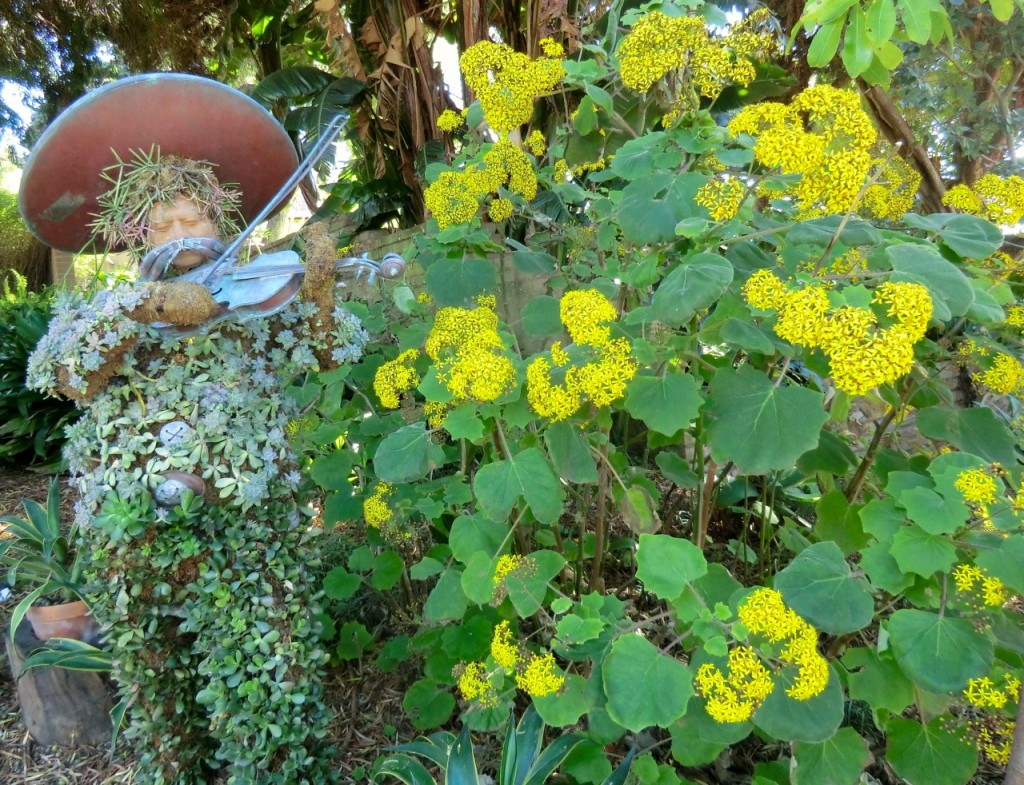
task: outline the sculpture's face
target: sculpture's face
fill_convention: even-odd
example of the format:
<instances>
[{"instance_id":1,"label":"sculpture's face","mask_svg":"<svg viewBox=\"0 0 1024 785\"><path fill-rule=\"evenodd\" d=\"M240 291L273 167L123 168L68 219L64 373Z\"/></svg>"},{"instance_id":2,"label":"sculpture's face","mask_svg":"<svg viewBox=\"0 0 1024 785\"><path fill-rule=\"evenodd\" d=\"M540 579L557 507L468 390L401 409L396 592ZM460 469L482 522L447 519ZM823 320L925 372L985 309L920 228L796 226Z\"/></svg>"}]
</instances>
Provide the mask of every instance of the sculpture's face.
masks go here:
<instances>
[{"instance_id":1,"label":"sculpture's face","mask_svg":"<svg viewBox=\"0 0 1024 785\"><path fill-rule=\"evenodd\" d=\"M208 237L220 239L220 234L214 222L202 212L196 203L183 196L178 196L174 202L165 202L154 205L149 214L150 237L149 241L151 248L177 239ZM189 270L207 261L207 257L196 251L183 251L172 261L172 266L180 270Z\"/></svg>"}]
</instances>

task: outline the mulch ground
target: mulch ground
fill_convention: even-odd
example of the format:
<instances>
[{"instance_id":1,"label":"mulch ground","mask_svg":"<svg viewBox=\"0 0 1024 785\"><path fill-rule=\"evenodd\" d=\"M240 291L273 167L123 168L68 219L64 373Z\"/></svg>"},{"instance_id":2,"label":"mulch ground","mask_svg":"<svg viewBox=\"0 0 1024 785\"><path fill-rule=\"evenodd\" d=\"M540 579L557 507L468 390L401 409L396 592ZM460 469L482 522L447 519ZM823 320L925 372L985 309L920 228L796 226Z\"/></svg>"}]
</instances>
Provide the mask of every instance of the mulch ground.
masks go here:
<instances>
[{"instance_id":1,"label":"mulch ground","mask_svg":"<svg viewBox=\"0 0 1024 785\"><path fill-rule=\"evenodd\" d=\"M336 764L345 782L367 782L365 775L384 747L398 739L411 741L417 733L405 717L401 705L403 695L414 676L398 672L386 674L378 672L372 662L356 660L330 669L325 682L325 701L335 715L331 728L332 741L340 753ZM16 687L4 647L0 645L0 784L8 785L126 785L132 781L135 760L122 743L112 756L109 747L41 747L30 738L21 719ZM23 471L0 470L0 515L24 515L20 501L27 496L45 504L50 477ZM15 603L13 599L0 605L0 632L7 633L9 615ZM73 494L66 486L62 491L62 505L69 520Z\"/></svg>"}]
</instances>

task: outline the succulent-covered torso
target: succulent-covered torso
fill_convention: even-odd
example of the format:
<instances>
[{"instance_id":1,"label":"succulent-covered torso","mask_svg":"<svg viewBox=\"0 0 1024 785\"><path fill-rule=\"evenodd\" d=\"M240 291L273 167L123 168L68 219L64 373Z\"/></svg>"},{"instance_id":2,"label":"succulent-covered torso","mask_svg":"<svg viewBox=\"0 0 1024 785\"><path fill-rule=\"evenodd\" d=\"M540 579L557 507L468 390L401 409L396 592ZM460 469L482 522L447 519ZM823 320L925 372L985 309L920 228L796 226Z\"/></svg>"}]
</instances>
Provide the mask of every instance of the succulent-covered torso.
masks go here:
<instances>
[{"instance_id":1,"label":"succulent-covered torso","mask_svg":"<svg viewBox=\"0 0 1024 785\"><path fill-rule=\"evenodd\" d=\"M310 530L295 499L300 477L285 433L300 412L284 389L298 373L357 360L368 338L357 319L337 305L325 319L318 304L298 300L271 318L241 323L223 322L190 338L175 339L130 318L147 295L143 285L125 284L89 298L70 293L59 303L50 330L29 362L29 385L72 395L85 412L70 432L65 454L80 495L75 512L90 553L90 594L95 611L114 649L121 689L134 700L128 732L143 752L139 777L148 782L206 782L210 760L230 770L229 783L250 782L258 763L273 755L277 774L267 782L302 782L295 772L316 753L325 723L317 671L326 659L314 618L318 605L309 565L316 563ZM184 495L178 504L157 504L157 492L169 471L200 477L206 489L201 498Z\"/></svg>"}]
</instances>

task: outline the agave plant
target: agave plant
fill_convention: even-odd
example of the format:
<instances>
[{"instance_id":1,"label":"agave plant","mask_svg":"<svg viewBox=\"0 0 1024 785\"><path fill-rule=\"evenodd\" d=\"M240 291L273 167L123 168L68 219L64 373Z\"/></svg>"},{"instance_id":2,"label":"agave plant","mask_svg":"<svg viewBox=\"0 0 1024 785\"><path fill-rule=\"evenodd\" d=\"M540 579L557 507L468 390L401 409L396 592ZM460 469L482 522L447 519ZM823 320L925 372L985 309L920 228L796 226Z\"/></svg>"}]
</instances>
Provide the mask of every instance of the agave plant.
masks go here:
<instances>
[{"instance_id":1,"label":"agave plant","mask_svg":"<svg viewBox=\"0 0 1024 785\"><path fill-rule=\"evenodd\" d=\"M464 726L458 737L448 731L440 731L412 742L387 748L397 753L382 761L373 777L373 783L380 783L392 778L409 785L436 785L436 780L418 757L439 767L444 776L444 785L481 785L485 781L478 769L468 726ZM496 785L543 785L584 737L577 734L565 734L547 746L543 747L545 724L531 704L517 725L510 719L504 741ZM602 785L622 785L626 780L634 754L632 750Z\"/></svg>"},{"instance_id":2,"label":"agave plant","mask_svg":"<svg viewBox=\"0 0 1024 785\"><path fill-rule=\"evenodd\" d=\"M51 481L45 507L32 499L23 500L26 517L22 518L10 515L0 516L0 522L9 537L0 541L0 563L7 571L6 579L11 586L32 585L32 589L16 607L12 615L11 624L12 634L20 623L30 606L44 596L59 594L63 602L81 598L82 552L77 548L78 532L74 524L66 535L61 532L59 477L55 474Z\"/></svg>"}]
</instances>

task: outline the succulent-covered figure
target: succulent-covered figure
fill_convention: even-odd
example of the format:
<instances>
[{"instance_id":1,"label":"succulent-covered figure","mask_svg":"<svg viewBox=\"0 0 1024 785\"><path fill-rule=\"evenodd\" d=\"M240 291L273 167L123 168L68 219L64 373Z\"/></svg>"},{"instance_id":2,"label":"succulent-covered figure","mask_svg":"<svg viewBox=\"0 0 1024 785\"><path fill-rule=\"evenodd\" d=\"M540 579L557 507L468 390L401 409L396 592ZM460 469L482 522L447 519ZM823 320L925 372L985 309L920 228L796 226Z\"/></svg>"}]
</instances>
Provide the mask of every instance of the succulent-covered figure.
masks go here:
<instances>
[{"instance_id":1,"label":"succulent-covered figure","mask_svg":"<svg viewBox=\"0 0 1024 785\"><path fill-rule=\"evenodd\" d=\"M90 600L114 652L119 690L130 700L126 730L140 756L140 783L319 783L332 781L320 680L327 653L320 640L311 528L296 497L301 477L285 433L299 412L284 388L297 374L357 361L368 338L357 319L334 301L334 246L325 235L307 243L307 270L290 278L295 285L256 318L241 320L202 283L175 280L176 270L195 267L217 256L235 229L233 221L253 215L242 198L249 186L266 191L266 169L287 172L296 165L286 134L260 109L251 121L267 139L251 147L258 161L229 166L207 151L219 176L239 182L239 190L222 185L210 164L195 160L195 125L168 137L138 116L133 139L119 138L114 168L92 172L99 216L89 219L102 243L147 251L155 243L180 242L186 251L173 258L163 281L119 285L88 298L72 290L61 297L49 333L38 345L29 367L29 385L72 397L85 412L70 432L65 456L80 495L75 514L90 551ZM250 100L227 87L185 77L165 78L169 91L185 87L212 91L200 134L208 138L227 103L243 105ZM75 126L75 114L96 114L87 100L42 137L26 169L28 194L47 156ZM52 243L59 232L23 200L23 211L38 235ZM150 103L170 101L146 81L134 82ZM105 90L117 103L134 100L128 85ZM262 166L267 155L292 156L284 165ZM225 151L242 142L227 132ZM73 145L61 154L77 161Z\"/></svg>"}]
</instances>

